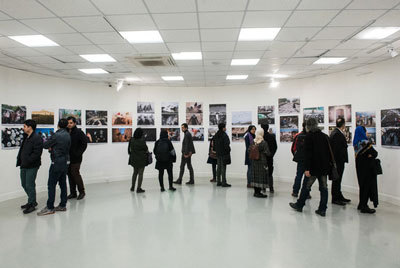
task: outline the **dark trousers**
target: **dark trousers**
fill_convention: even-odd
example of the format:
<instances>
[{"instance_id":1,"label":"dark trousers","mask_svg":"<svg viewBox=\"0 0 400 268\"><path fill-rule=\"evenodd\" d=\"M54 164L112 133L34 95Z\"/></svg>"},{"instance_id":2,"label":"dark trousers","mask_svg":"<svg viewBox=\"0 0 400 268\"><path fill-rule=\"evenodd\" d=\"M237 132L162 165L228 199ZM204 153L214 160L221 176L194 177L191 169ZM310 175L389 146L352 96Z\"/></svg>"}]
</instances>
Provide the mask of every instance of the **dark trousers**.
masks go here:
<instances>
[{"instance_id":1,"label":"dark trousers","mask_svg":"<svg viewBox=\"0 0 400 268\"><path fill-rule=\"evenodd\" d=\"M297 168L296 175L293 186L293 192L294 194L298 194L301 186L301 182L304 175L305 169L304 164L302 162L298 162L297 164Z\"/></svg>"},{"instance_id":2,"label":"dark trousers","mask_svg":"<svg viewBox=\"0 0 400 268\"><path fill-rule=\"evenodd\" d=\"M274 185L273 178L273 172L274 168L273 163L273 158L269 157L267 159L268 173L269 177L268 175L268 184L270 189L273 189L273 183Z\"/></svg>"},{"instance_id":3,"label":"dark trousers","mask_svg":"<svg viewBox=\"0 0 400 268\"><path fill-rule=\"evenodd\" d=\"M299 199L297 201L297 206L301 208L305 205L305 202L309 195L313 184L317 179L319 184L320 197L320 201L318 210L321 211L326 211L327 207L328 195L327 180L327 176L325 175L326 176L321 176L317 177L313 176L304 178L304 182L301 191Z\"/></svg>"},{"instance_id":4,"label":"dark trousers","mask_svg":"<svg viewBox=\"0 0 400 268\"><path fill-rule=\"evenodd\" d=\"M66 160L62 160L60 161L55 161L55 162L51 164L49 172L48 187L48 195L47 208L50 209L54 209L54 205L57 182L59 185L61 190L60 199L61 199L60 206L62 207L66 207L67 201L67 189L66 178L68 167Z\"/></svg>"},{"instance_id":5,"label":"dark trousers","mask_svg":"<svg viewBox=\"0 0 400 268\"><path fill-rule=\"evenodd\" d=\"M163 178L164 174L164 170L167 170L169 186L171 189L173 186L173 178L172 165L171 167L165 168L160 168L159 171L159 180L160 188L164 189L164 183Z\"/></svg>"},{"instance_id":6,"label":"dark trousers","mask_svg":"<svg viewBox=\"0 0 400 268\"><path fill-rule=\"evenodd\" d=\"M344 198L342 193L341 190L341 184L344 171L345 163L343 162L337 162L337 169L339 176L340 177L336 180L333 180L332 183L332 187L331 191L332 197L332 201L340 201Z\"/></svg>"},{"instance_id":7,"label":"dark trousers","mask_svg":"<svg viewBox=\"0 0 400 268\"><path fill-rule=\"evenodd\" d=\"M225 184L226 182L226 164L224 164L224 157L217 157L217 183L221 183L221 176L222 178L222 183Z\"/></svg>"},{"instance_id":8,"label":"dark trousers","mask_svg":"<svg viewBox=\"0 0 400 268\"><path fill-rule=\"evenodd\" d=\"M85 193L84 185L83 180L80 173L80 169L81 163L72 163L74 164L70 164L68 168L68 177L70 189L70 194L72 195L76 195L77 193L77 188L80 194L81 193Z\"/></svg>"},{"instance_id":9,"label":"dark trousers","mask_svg":"<svg viewBox=\"0 0 400 268\"><path fill-rule=\"evenodd\" d=\"M20 174L21 184L28 197L28 203L33 205L36 201L36 195L35 182L37 174L39 168L21 168L20 170Z\"/></svg>"},{"instance_id":10,"label":"dark trousers","mask_svg":"<svg viewBox=\"0 0 400 268\"><path fill-rule=\"evenodd\" d=\"M217 171L217 164L216 163L212 163L212 167L213 179L216 180L216 176L217 172L216 169Z\"/></svg>"},{"instance_id":11,"label":"dark trousers","mask_svg":"<svg viewBox=\"0 0 400 268\"><path fill-rule=\"evenodd\" d=\"M142 184L143 180L143 175L145 167L139 168L134 167L134 171L132 177L132 190L133 188L134 190L136 182L138 176L139 177L137 189L141 189Z\"/></svg>"},{"instance_id":12,"label":"dark trousers","mask_svg":"<svg viewBox=\"0 0 400 268\"><path fill-rule=\"evenodd\" d=\"M190 181L194 181L194 171L191 162L191 157L185 158L183 154L182 155L180 169L179 180L182 180L183 175L184 175L185 166L186 164L189 171L190 175Z\"/></svg>"},{"instance_id":13,"label":"dark trousers","mask_svg":"<svg viewBox=\"0 0 400 268\"><path fill-rule=\"evenodd\" d=\"M249 164L247 170L247 183L250 184L252 179L253 173L253 166L251 161L249 158Z\"/></svg>"}]
</instances>

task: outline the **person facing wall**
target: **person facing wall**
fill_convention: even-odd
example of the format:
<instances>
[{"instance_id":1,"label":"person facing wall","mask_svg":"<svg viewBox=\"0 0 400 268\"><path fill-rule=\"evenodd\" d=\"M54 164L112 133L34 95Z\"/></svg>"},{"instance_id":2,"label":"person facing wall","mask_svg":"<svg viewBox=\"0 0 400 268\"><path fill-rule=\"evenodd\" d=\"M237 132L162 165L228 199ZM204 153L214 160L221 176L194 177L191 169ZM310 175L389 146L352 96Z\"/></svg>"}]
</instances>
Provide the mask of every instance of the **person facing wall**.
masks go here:
<instances>
[{"instance_id":1,"label":"person facing wall","mask_svg":"<svg viewBox=\"0 0 400 268\"><path fill-rule=\"evenodd\" d=\"M134 133L134 134L129 143L128 149L129 159L129 165L133 166L134 171L132 177L132 182L130 190L131 192L135 191L136 181L139 175L138 185L137 186L136 193L143 193L146 191L141 188L143 180L143 175L145 168L147 164L147 158L148 148L144 139L143 135L143 131L141 128L137 128Z\"/></svg>"},{"instance_id":2,"label":"person facing wall","mask_svg":"<svg viewBox=\"0 0 400 268\"><path fill-rule=\"evenodd\" d=\"M252 161L249 157L249 148L251 144L253 144L255 136L256 131L256 127L254 125L250 125L248 128L247 132L245 135L245 148L246 146L245 155L245 165L247 165L247 188L251 188L252 168Z\"/></svg>"},{"instance_id":3,"label":"person facing wall","mask_svg":"<svg viewBox=\"0 0 400 268\"><path fill-rule=\"evenodd\" d=\"M167 170L169 186L169 191L174 191L177 189L173 187L173 163L176 162L176 154L173 145L168 136L168 132L166 130L162 130L160 134L160 139L156 141L153 151L155 155L156 161L156 168L159 172L159 181L161 192L165 191L163 179L164 171Z\"/></svg>"},{"instance_id":4,"label":"person facing wall","mask_svg":"<svg viewBox=\"0 0 400 268\"><path fill-rule=\"evenodd\" d=\"M274 193L274 185L273 174L274 168L273 159L275 154L277 150L277 145L276 138L274 134L269 133L269 124L262 124L261 127L264 131L264 140L267 142L270 153L270 154L267 158L268 170L269 174L268 178L268 182L270 193Z\"/></svg>"},{"instance_id":5,"label":"person facing wall","mask_svg":"<svg viewBox=\"0 0 400 268\"><path fill-rule=\"evenodd\" d=\"M256 131L256 136L254 140L254 143L250 146L249 151L249 156L252 161L253 168L252 171L251 185L254 189L254 197L259 198L265 198L268 196L260 192L261 190L267 188L269 179L268 180L269 173L268 166L268 162L267 158L271 156L272 154L269 149L268 144L264 139L264 131L262 128Z\"/></svg>"},{"instance_id":6,"label":"person facing wall","mask_svg":"<svg viewBox=\"0 0 400 268\"><path fill-rule=\"evenodd\" d=\"M218 126L218 131L215 135L214 139L215 143L215 148L217 159L217 186L226 187L231 187L231 185L227 183L226 176L226 169L227 165L231 164L231 158L230 154L231 150L230 145L230 141L228 136L226 133L226 124L221 122ZM222 176L222 181L221 179Z\"/></svg>"},{"instance_id":7,"label":"person facing wall","mask_svg":"<svg viewBox=\"0 0 400 268\"><path fill-rule=\"evenodd\" d=\"M215 134L210 141L209 147L209 151L208 156L207 163L212 165L212 179L209 181L213 183L216 182L217 170L217 157L215 149Z\"/></svg>"},{"instance_id":8,"label":"person facing wall","mask_svg":"<svg viewBox=\"0 0 400 268\"><path fill-rule=\"evenodd\" d=\"M182 142L182 151L181 149L182 154L181 161L179 178L173 183L181 185L183 176L184 175L185 165L187 165L190 175L190 180L185 184L189 185L193 185L194 183L194 171L192 165L191 159L193 154L195 154L195 149L192 136L188 130L188 125L185 123L181 125L181 129L184 134L184 138Z\"/></svg>"}]
</instances>

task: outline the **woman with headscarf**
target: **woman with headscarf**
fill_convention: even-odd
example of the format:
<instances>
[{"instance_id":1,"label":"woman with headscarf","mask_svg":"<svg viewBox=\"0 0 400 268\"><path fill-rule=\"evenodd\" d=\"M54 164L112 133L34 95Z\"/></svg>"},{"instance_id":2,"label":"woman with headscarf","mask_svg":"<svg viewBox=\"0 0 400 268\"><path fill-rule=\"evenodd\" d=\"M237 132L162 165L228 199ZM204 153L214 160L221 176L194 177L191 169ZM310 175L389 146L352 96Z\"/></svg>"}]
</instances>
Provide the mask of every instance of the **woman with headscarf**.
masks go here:
<instances>
[{"instance_id":1,"label":"woman with headscarf","mask_svg":"<svg viewBox=\"0 0 400 268\"><path fill-rule=\"evenodd\" d=\"M133 138L130 140L128 148L129 160L129 164L134 167L134 172L132 176L132 185L130 190L134 192L137 177L139 176L138 184L136 192L141 193L146 192L141 187L143 179L143 175L145 167L147 164L147 158L148 148L145 141L143 137L143 131L141 128L137 128L134 133Z\"/></svg>"},{"instance_id":2,"label":"woman with headscarf","mask_svg":"<svg viewBox=\"0 0 400 268\"><path fill-rule=\"evenodd\" d=\"M164 174L164 170L167 170L168 175L169 187L169 191L174 191L177 189L173 187L173 164L176 160L176 154L172 143L169 139L167 130L162 130L160 134L160 139L156 141L153 152L154 152L156 160L156 164L155 168L159 170L159 181L161 192L165 191L163 179Z\"/></svg>"},{"instance_id":3,"label":"woman with headscarf","mask_svg":"<svg viewBox=\"0 0 400 268\"><path fill-rule=\"evenodd\" d=\"M267 157L271 155L267 142L264 139L264 131L261 127L261 129L257 130L254 140L254 145L258 149L259 153L259 158L256 160L252 160L252 165L253 169L252 172L252 176L250 185L254 188L254 196L258 198L266 198L267 196L260 191L268 187L268 172Z\"/></svg>"},{"instance_id":4,"label":"woman with headscarf","mask_svg":"<svg viewBox=\"0 0 400 268\"><path fill-rule=\"evenodd\" d=\"M377 176L377 174L375 167L375 160L378 155L378 153L373 147L370 141L368 140L366 128L363 126L358 126L356 129L353 144L355 152L356 164L356 169L359 187L359 202L358 209L363 213L374 214L375 210L368 207L368 200L371 200L376 208L378 204Z\"/></svg>"},{"instance_id":5,"label":"woman with headscarf","mask_svg":"<svg viewBox=\"0 0 400 268\"><path fill-rule=\"evenodd\" d=\"M247 165L248 166L247 171L247 187L250 188L251 188L250 181L251 183L252 171L252 161L249 157L249 148L252 143L253 143L255 136L256 128L254 125L250 125L248 128L247 132L244 139L245 139L245 144L246 148L245 155L245 165Z\"/></svg>"}]
</instances>

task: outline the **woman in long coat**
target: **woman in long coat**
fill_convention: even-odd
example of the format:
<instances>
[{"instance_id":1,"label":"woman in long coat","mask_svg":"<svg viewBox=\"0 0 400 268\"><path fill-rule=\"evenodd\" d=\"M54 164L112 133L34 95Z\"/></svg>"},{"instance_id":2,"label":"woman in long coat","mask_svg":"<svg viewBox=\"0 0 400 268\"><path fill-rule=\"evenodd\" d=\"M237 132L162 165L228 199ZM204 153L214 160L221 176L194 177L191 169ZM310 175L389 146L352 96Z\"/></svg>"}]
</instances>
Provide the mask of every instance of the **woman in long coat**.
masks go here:
<instances>
[{"instance_id":1,"label":"woman in long coat","mask_svg":"<svg viewBox=\"0 0 400 268\"><path fill-rule=\"evenodd\" d=\"M260 192L261 190L268 187L268 172L267 157L271 155L267 142L264 139L264 131L261 127L256 133L256 136L254 140L254 145L258 147L259 155L259 160L252 160L252 164L253 168L252 173L253 174L250 185L254 188L254 196L258 198L265 198L268 196Z\"/></svg>"}]
</instances>

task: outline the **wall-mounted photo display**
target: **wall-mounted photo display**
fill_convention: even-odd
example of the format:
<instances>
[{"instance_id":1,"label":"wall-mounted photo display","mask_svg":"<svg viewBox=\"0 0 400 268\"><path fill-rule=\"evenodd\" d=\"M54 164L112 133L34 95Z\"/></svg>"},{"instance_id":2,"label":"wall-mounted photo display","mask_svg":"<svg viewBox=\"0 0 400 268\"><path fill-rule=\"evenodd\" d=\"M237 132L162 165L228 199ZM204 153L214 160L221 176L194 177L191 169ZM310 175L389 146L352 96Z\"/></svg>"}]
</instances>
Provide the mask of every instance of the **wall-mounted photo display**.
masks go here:
<instances>
[{"instance_id":1,"label":"wall-mounted photo display","mask_svg":"<svg viewBox=\"0 0 400 268\"><path fill-rule=\"evenodd\" d=\"M232 125L238 126L245 125L251 125L252 123L252 112L250 111L240 111L238 112L232 112Z\"/></svg>"},{"instance_id":2,"label":"wall-mounted photo display","mask_svg":"<svg viewBox=\"0 0 400 268\"><path fill-rule=\"evenodd\" d=\"M24 135L24 132L22 128L4 128L2 131L1 140L2 138L2 148L5 149L14 149L20 147L22 143Z\"/></svg>"},{"instance_id":3,"label":"wall-mounted photo display","mask_svg":"<svg viewBox=\"0 0 400 268\"><path fill-rule=\"evenodd\" d=\"M324 124L324 107L313 107L309 108L304 108L303 111L303 122L306 122L308 119L313 118L316 120L317 120L318 124Z\"/></svg>"},{"instance_id":4,"label":"wall-mounted photo display","mask_svg":"<svg viewBox=\"0 0 400 268\"><path fill-rule=\"evenodd\" d=\"M71 116L76 118L77 124L77 125L81 125L82 123L81 114L81 110L73 109L59 109L59 119L66 119Z\"/></svg>"},{"instance_id":5,"label":"wall-mounted photo display","mask_svg":"<svg viewBox=\"0 0 400 268\"><path fill-rule=\"evenodd\" d=\"M293 142L294 138L298 132L298 129L294 128L288 128L282 129L281 127L280 132L280 142L283 143L289 143Z\"/></svg>"},{"instance_id":6,"label":"wall-mounted photo display","mask_svg":"<svg viewBox=\"0 0 400 268\"><path fill-rule=\"evenodd\" d=\"M179 126L179 103L177 102L162 102L161 107L161 113L162 125L165 126Z\"/></svg>"},{"instance_id":7,"label":"wall-mounted photo display","mask_svg":"<svg viewBox=\"0 0 400 268\"><path fill-rule=\"evenodd\" d=\"M194 142L195 141L204 141L204 128L200 127L202 128L189 128L189 130L192 136Z\"/></svg>"},{"instance_id":8,"label":"wall-mounted photo display","mask_svg":"<svg viewBox=\"0 0 400 268\"><path fill-rule=\"evenodd\" d=\"M356 117L356 126L363 126L367 128L375 128L376 126L376 112L374 111L368 111L366 112L357 112L355 113Z\"/></svg>"},{"instance_id":9,"label":"wall-mounted photo display","mask_svg":"<svg viewBox=\"0 0 400 268\"><path fill-rule=\"evenodd\" d=\"M32 110L31 117L38 125L54 125L54 111L49 109L40 109L33 111Z\"/></svg>"},{"instance_id":10,"label":"wall-mounted photo display","mask_svg":"<svg viewBox=\"0 0 400 268\"><path fill-rule=\"evenodd\" d=\"M232 130L232 142L244 142L244 138L247 130L247 128L243 127L233 127Z\"/></svg>"},{"instance_id":11,"label":"wall-mounted photo display","mask_svg":"<svg viewBox=\"0 0 400 268\"><path fill-rule=\"evenodd\" d=\"M369 128L366 128L367 132L367 135L370 142L374 145L376 145L376 129L375 127L371 128L373 127Z\"/></svg>"},{"instance_id":12,"label":"wall-mounted photo display","mask_svg":"<svg viewBox=\"0 0 400 268\"><path fill-rule=\"evenodd\" d=\"M104 110L86 110L86 125L89 126L107 126L108 122L108 112Z\"/></svg>"},{"instance_id":13,"label":"wall-mounted photo display","mask_svg":"<svg viewBox=\"0 0 400 268\"><path fill-rule=\"evenodd\" d=\"M273 106L258 106L257 116L258 118L258 123L259 125L264 124L275 124L275 106L271 105Z\"/></svg>"},{"instance_id":14,"label":"wall-mounted photo display","mask_svg":"<svg viewBox=\"0 0 400 268\"><path fill-rule=\"evenodd\" d=\"M186 123L189 125L203 125L203 103L201 102L186 102Z\"/></svg>"},{"instance_id":15,"label":"wall-mounted photo display","mask_svg":"<svg viewBox=\"0 0 400 268\"><path fill-rule=\"evenodd\" d=\"M86 135L88 138L88 143L96 144L101 143L107 143L108 141L108 129L106 128L86 128Z\"/></svg>"},{"instance_id":16,"label":"wall-mounted photo display","mask_svg":"<svg viewBox=\"0 0 400 268\"><path fill-rule=\"evenodd\" d=\"M168 135L171 142L176 142L180 141L180 128L161 128L161 130L164 130L168 132Z\"/></svg>"},{"instance_id":17,"label":"wall-mounted photo display","mask_svg":"<svg viewBox=\"0 0 400 268\"><path fill-rule=\"evenodd\" d=\"M329 117L329 124L335 124L337 119L340 118L340 117L345 119L346 124L350 124L352 121L352 106L349 104L347 105L330 106L328 107Z\"/></svg>"},{"instance_id":18,"label":"wall-mounted photo display","mask_svg":"<svg viewBox=\"0 0 400 268\"><path fill-rule=\"evenodd\" d=\"M209 118L209 124L212 126L216 126L220 123L226 123L226 104L210 104L209 107L209 113L210 111Z\"/></svg>"},{"instance_id":19,"label":"wall-mounted photo display","mask_svg":"<svg viewBox=\"0 0 400 268\"><path fill-rule=\"evenodd\" d=\"M396 147L400 148L400 127L383 127L381 130L381 135L382 135L381 139L382 143L382 146L389 147Z\"/></svg>"},{"instance_id":20,"label":"wall-mounted photo display","mask_svg":"<svg viewBox=\"0 0 400 268\"><path fill-rule=\"evenodd\" d=\"M352 139L352 133L351 128L350 126L346 126L344 135L345 135L346 140L348 144L352 144L353 140ZM333 130L336 129L336 126L329 126L329 133L328 135L330 136Z\"/></svg>"},{"instance_id":21,"label":"wall-mounted photo display","mask_svg":"<svg viewBox=\"0 0 400 268\"><path fill-rule=\"evenodd\" d=\"M203 114L201 113L187 113L186 116L186 123L189 125L194 125L192 126L198 125L202 125L203 123Z\"/></svg>"},{"instance_id":22,"label":"wall-mounted photo display","mask_svg":"<svg viewBox=\"0 0 400 268\"><path fill-rule=\"evenodd\" d=\"M155 124L155 119L154 114L138 114L137 117L137 122L138 126L154 126Z\"/></svg>"},{"instance_id":23,"label":"wall-mounted photo display","mask_svg":"<svg viewBox=\"0 0 400 268\"><path fill-rule=\"evenodd\" d=\"M137 105L137 124L140 126L154 126L155 124L155 118L154 114L155 112L154 103L152 102L138 102Z\"/></svg>"},{"instance_id":24,"label":"wall-mounted photo display","mask_svg":"<svg viewBox=\"0 0 400 268\"><path fill-rule=\"evenodd\" d=\"M157 132L156 128L142 128L143 132L143 134L144 140L148 142L152 142L156 141L157 137Z\"/></svg>"},{"instance_id":25,"label":"wall-mounted photo display","mask_svg":"<svg viewBox=\"0 0 400 268\"><path fill-rule=\"evenodd\" d=\"M208 128L208 141L211 141L215 134L217 133L218 129L219 128Z\"/></svg>"},{"instance_id":26,"label":"wall-mounted photo display","mask_svg":"<svg viewBox=\"0 0 400 268\"><path fill-rule=\"evenodd\" d=\"M279 114L296 114L300 113L300 98L279 98L278 101L279 110Z\"/></svg>"},{"instance_id":27,"label":"wall-mounted photo display","mask_svg":"<svg viewBox=\"0 0 400 268\"><path fill-rule=\"evenodd\" d=\"M36 128L35 132L42 138L43 142L45 142L49 140L54 134L55 133L54 128Z\"/></svg>"},{"instance_id":28,"label":"wall-mounted photo display","mask_svg":"<svg viewBox=\"0 0 400 268\"><path fill-rule=\"evenodd\" d=\"M386 110L381 110L381 127L400 127L400 109L384 109Z\"/></svg>"},{"instance_id":29,"label":"wall-mounted photo display","mask_svg":"<svg viewBox=\"0 0 400 268\"><path fill-rule=\"evenodd\" d=\"M137 105L137 113L139 114L143 113L148 114L148 113L153 114L155 113L154 102L138 102Z\"/></svg>"},{"instance_id":30,"label":"wall-mounted photo display","mask_svg":"<svg viewBox=\"0 0 400 268\"><path fill-rule=\"evenodd\" d=\"M114 143L118 143L129 142L129 141L132 137L132 128L113 128L112 131L112 142Z\"/></svg>"},{"instance_id":31,"label":"wall-mounted photo display","mask_svg":"<svg viewBox=\"0 0 400 268\"><path fill-rule=\"evenodd\" d=\"M299 121L299 117L297 116L280 116L280 128L283 129L298 129Z\"/></svg>"},{"instance_id":32,"label":"wall-mounted photo display","mask_svg":"<svg viewBox=\"0 0 400 268\"><path fill-rule=\"evenodd\" d=\"M112 116L112 126L122 126L126 125L127 126L131 126L132 124L132 116L130 112L114 112Z\"/></svg>"},{"instance_id":33,"label":"wall-mounted photo display","mask_svg":"<svg viewBox=\"0 0 400 268\"><path fill-rule=\"evenodd\" d=\"M16 125L17 124L23 124L26 119L26 106L14 106L6 104L2 104L2 124Z\"/></svg>"}]
</instances>

